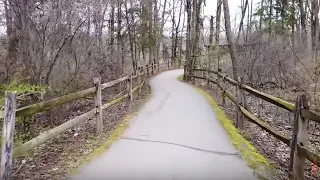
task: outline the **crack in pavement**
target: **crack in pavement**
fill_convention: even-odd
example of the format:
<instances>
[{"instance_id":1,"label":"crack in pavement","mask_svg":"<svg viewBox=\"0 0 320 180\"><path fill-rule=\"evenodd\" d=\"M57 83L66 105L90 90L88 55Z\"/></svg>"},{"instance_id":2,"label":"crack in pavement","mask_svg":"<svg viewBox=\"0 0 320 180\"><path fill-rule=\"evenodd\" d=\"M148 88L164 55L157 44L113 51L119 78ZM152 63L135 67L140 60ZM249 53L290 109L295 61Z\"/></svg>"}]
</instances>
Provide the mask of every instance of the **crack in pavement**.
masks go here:
<instances>
[{"instance_id":1,"label":"crack in pavement","mask_svg":"<svg viewBox=\"0 0 320 180\"><path fill-rule=\"evenodd\" d=\"M124 137L120 139L128 140L144 142L158 143L165 144L173 145L186 148L199 151L208 153L220 155L225 156L239 156L239 153L235 152L237 153L232 153L224 152L220 151L208 150L203 149L189 146L185 145L183 145L175 143L168 142L162 141L150 140L134 138L127 137Z\"/></svg>"}]
</instances>

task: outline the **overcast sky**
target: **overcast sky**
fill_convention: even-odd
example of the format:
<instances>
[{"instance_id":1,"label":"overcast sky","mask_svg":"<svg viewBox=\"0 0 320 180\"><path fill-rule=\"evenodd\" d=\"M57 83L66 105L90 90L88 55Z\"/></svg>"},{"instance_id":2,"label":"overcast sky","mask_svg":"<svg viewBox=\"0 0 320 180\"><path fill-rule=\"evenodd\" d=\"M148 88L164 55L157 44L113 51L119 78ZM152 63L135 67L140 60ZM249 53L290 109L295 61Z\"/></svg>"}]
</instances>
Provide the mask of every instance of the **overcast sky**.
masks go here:
<instances>
[{"instance_id":1,"label":"overcast sky","mask_svg":"<svg viewBox=\"0 0 320 180\"><path fill-rule=\"evenodd\" d=\"M240 8L241 4L241 0L228 0L229 7L231 19L231 24L232 30L237 30L234 28L239 28L236 26L238 26L240 21L241 15L241 10ZM215 17L216 16L217 0L206 0L206 5L203 10L204 15L209 17L211 15ZM260 1L258 0L253 0L253 7L254 5L253 12L255 8L256 10L257 4ZM208 29L209 27L209 19L206 19L205 22L204 26ZM250 6L251 1L252 0L249 0L249 4ZM223 10L222 12L222 17L223 15ZM235 22L236 19L236 24Z\"/></svg>"},{"instance_id":2,"label":"overcast sky","mask_svg":"<svg viewBox=\"0 0 320 180\"><path fill-rule=\"evenodd\" d=\"M236 14L239 16L240 16L240 10L241 0L228 0L229 7L231 16L233 17L231 17L233 20ZM215 16L217 3L217 0L206 0L206 7L204 9L204 14L207 15L211 15ZM253 4L255 5L258 1L259 0L253 0ZM251 3L251 0L249 0L249 3Z\"/></svg>"}]
</instances>

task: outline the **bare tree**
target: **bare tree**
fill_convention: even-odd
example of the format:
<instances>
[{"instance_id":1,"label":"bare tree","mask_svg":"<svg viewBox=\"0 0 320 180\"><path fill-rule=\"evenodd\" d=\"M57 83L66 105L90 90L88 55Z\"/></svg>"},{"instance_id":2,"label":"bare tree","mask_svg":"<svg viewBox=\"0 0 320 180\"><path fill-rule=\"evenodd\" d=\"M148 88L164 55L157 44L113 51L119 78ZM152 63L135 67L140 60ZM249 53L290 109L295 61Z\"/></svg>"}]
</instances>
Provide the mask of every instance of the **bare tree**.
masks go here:
<instances>
[{"instance_id":1,"label":"bare tree","mask_svg":"<svg viewBox=\"0 0 320 180\"><path fill-rule=\"evenodd\" d=\"M236 53L236 49L234 43L233 44L233 39L231 31L230 18L230 14L229 9L228 0L223 0L224 14L225 24L226 34L228 42L229 50L231 58L232 64L233 73L234 79L237 79L238 77L237 69L238 69Z\"/></svg>"}]
</instances>

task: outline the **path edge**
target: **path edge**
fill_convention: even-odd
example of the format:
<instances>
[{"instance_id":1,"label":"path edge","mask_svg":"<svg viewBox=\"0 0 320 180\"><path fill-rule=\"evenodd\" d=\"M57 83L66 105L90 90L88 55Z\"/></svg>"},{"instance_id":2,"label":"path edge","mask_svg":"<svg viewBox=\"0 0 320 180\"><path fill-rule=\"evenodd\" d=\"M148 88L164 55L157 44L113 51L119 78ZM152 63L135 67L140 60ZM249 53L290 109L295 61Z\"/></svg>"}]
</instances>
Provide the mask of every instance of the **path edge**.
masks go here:
<instances>
[{"instance_id":1,"label":"path edge","mask_svg":"<svg viewBox=\"0 0 320 180\"><path fill-rule=\"evenodd\" d=\"M240 156L248 163L249 167L253 169L255 175L258 179L265 180L274 179L277 175L276 171L274 168L264 156L256 150L252 143L245 139L239 132L235 127L229 117L225 113L219 106L210 94L205 90L196 86L183 81L183 74L176 79L191 86L199 93L207 99L212 108L216 114L217 118L223 126L227 133L231 142L240 152Z\"/></svg>"},{"instance_id":2,"label":"path edge","mask_svg":"<svg viewBox=\"0 0 320 180\"><path fill-rule=\"evenodd\" d=\"M72 169L68 174L72 176L78 174L83 166L94 160L109 149L113 144L114 143L122 137L125 131L129 128L131 120L132 120L138 115L139 111L143 106L149 102L152 96L151 89L150 92L143 101L136 109L129 113L126 117L122 119L121 123L114 129L109 137L107 137L105 142L97 148L90 153L78 166Z\"/></svg>"}]
</instances>

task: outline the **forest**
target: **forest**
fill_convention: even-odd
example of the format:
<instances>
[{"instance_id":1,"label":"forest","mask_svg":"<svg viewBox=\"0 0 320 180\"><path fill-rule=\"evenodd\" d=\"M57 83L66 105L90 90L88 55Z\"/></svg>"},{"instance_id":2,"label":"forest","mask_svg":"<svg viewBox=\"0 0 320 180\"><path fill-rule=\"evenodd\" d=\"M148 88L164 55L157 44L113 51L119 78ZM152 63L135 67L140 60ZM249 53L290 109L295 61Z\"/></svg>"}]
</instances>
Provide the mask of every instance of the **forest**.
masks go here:
<instances>
[{"instance_id":1,"label":"forest","mask_svg":"<svg viewBox=\"0 0 320 180\"><path fill-rule=\"evenodd\" d=\"M139 68L154 63L180 64L186 60L188 68L203 68L220 71L235 79L242 76L246 85L282 98L294 103L297 93L306 93L310 102L310 108L319 112L320 90L320 41L319 0L172 0L1 0L0 9L1 24L0 51L0 111L4 110L5 91L16 91L18 95L18 108L91 87L93 77L99 76L105 82L117 79L130 72L135 73ZM85 108L88 103L85 99L63 108L58 107L40 115L17 120L15 138L20 144L33 138L50 127L68 121L70 112L77 114ZM44 158L38 151L27 157L14 159L15 169L15 177L26 179L33 177L43 180L47 161L62 153L57 146L64 142L54 142L50 150L55 151L54 155L48 154ZM269 158L282 173L279 179L288 179L286 166L288 158L282 150L282 145L271 138L268 142L261 141L261 132L252 127L252 132L245 133L255 146ZM294 117L286 118L286 113L265 103L249 99L249 103L257 107L254 112L267 119L269 123L276 125L277 129L287 133ZM318 155L320 151L320 125L315 123L309 123L311 147ZM120 119L119 114L125 109L125 105L119 105L110 113L113 119ZM111 99L111 94L116 95L120 87L115 87L102 95L107 99ZM64 168L61 172L52 174L64 175L68 169ZM236 9L230 9L230 4L239 3ZM71 136L78 134L78 130L72 130ZM49 163L48 167L57 168L54 163ZM307 179L313 179L312 174L307 174ZM206 14L205 9L209 10L213 14ZM61 166L75 166L61 163ZM278 113L271 116L269 112ZM224 107L227 112L230 108ZM37 162L41 162L40 168ZM269 146L265 147L266 142Z\"/></svg>"}]
</instances>

